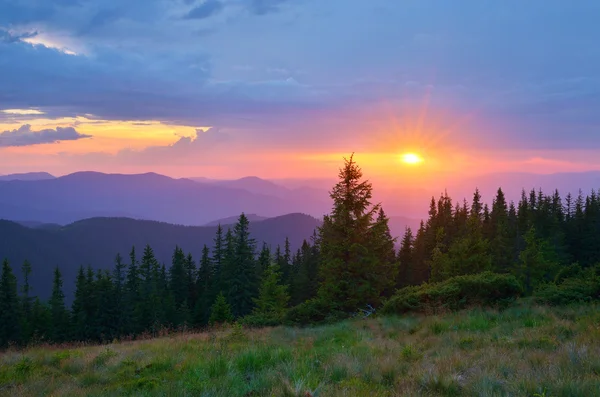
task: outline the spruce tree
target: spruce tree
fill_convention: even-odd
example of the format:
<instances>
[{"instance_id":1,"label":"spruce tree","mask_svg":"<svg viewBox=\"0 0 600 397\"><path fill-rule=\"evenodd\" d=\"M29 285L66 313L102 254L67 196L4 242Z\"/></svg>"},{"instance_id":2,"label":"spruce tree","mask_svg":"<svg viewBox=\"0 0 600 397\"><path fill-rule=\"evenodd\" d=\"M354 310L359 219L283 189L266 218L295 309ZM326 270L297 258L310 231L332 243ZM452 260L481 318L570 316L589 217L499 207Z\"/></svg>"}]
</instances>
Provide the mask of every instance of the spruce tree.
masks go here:
<instances>
[{"instance_id":1,"label":"spruce tree","mask_svg":"<svg viewBox=\"0 0 600 397\"><path fill-rule=\"evenodd\" d=\"M71 337L78 341L86 341L90 336L89 329L90 322L94 319L88 318L88 314L86 308L86 302L90 297L90 293L87 278L83 266L80 266L76 277L75 288L75 295L71 310L72 328Z\"/></svg>"},{"instance_id":2,"label":"spruce tree","mask_svg":"<svg viewBox=\"0 0 600 397\"><path fill-rule=\"evenodd\" d=\"M186 279L187 287L187 297L188 309L192 310L195 306L198 298L197 283L197 271L196 264L193 258L191 253L188 253L185 262Z\"/></svg>"},{"instance_id":3,"label":"spruce tree","mask_svg":"<svg viewBox=\"0 0 600 397\"><path fill-rule=\"evenodd\" d=\"M61 273L58 267L56 267L54 272L52 292L50 300L51 328L51 332L50 337L52 341L59 343L68 340L69 336L69 314L65 306L65 296L62 288L63 286L63 282Z\"/></svg>"},{"instance_id":4,"label":"spruce tree","mask_svg":"<svg viewBox=\"0 0 600 397\"><path fill-rule=\"evenodd\" d=\"M217 228L216 234L213 243L212 255L213 277L214 280L213 285L214 288L213 291L215 298L219 291L223 290L222 279L222 273L224 268L226 241L221 225L219 224Z\"/></svg>"},{"instance_id":5,"label":"spruce tree","mask_svg":"<svg viewBox=\"0 0 600 397\"><path fill-rule=\"evenodd\" d=\"M143 327L141 315L140 288L140 283L138 263L136 255L135 247L132 247L130 254L130 262L127 271L123 305L125 322L122 331L124 335L131 335L143 331Z\"/></svg>"},{"instance_id":6,"label":"spruce tree","mask_svg":"<svg viewBox=\"0 0 600 397\"><path fill-rule=\"evenodd\" d=\"M30 294L32 289L29 281L32 270L31 264L26 259L21 268L23 276L23 285L21 290L22 294L21 300L22 314L21 328L22 340L25 343L29 342L33 336L34 332L32 315L34 298Z\"/></svg>"},{"instance_id":7,"label":"spruce tree","mask_svg":"<svg viewBox=\"0 0 600 397\"><path fill-rule=\"evenodd\" d=\"M199 295L196 305L194 318L197 325L203 326L207 324L210 316L210 305L214 302L216 295L215 293L216 277L215 271L208 247L204 245L198 271L197 288Z\"/></svg>"},{"instance_id":8,"label":"spruce tree","mask_svg":"<svg viewBox=\"0 0 600 397\"><path fill-rule=\"evenodd\" d=\"M269 266L271 265L271 253L269 247L264 241L257 261L257 278L262 279L264 274Z\"/></svg>"},{"instance_id":9,"label":"spruce tree","mask_svg":"<svg viewBox=\"0 0 600 397\"><path fill-rule=\"evenodd\" d=\"M321 282L318 295L322 302L335 310L348 313L356 311L368 304L378 305L381 300L381 294L395 282L393 277L379 277L378 272L388 275L388 264L382 263L377 253L378 241L374 241L374 234L371 229L375 223L374 217L379 211L380 205L371 206L372 190L372 183L362 179L362 172L351 156L340 170L339 181L334 187L330 195L334 202L331 214L326 216L320 229L321 253Z\"/></svg>"},{"instance_id":10,"label":"spruce tree","mask_svg":"<svg viewBox=\"0 0 600 397\"><path fill-rule=\"evenodd\" d=\"M186 260L184 251L179 247L177 245L172 256L172 264L169 273L169 282L170 290L173 295L174 303L177 308L187 304L187 300L189 292L189 286L187 280Z\"/></svg>"},{"instance_id":11,"label":"spruce tree","mask_svg":"<svg viewBox=\"0 0 600 397\"><path fill-rule=\"evenodd\" d=\"M139 268L140 284L140 290L138 308L141 330L151 330L154 334L160 328L162 317L162 306L161 297L159 289L160 277L160 266L154 255L152 248L148 245L146 245Z\"/></svg>"},{"instance_id":12,"label":"spruce tree","mask_svg":"<svg viewBox=\"0 0 600 397\"><path fill-rule=\"evenodd\" d=\"M35 343L38 342L42 342L51 341L52 331L52 317L51 310L48 304L41 301L38 297L34 297L32 305L32 313L31 318L32 336L30 340Z\"/></svg>"},{"instance_id":13,"label":"spruce tree","mask_svg":"<svg viewBox=\"0 0 600 397\"><path fill-rule=\"evenodd\" d=\"M274 262L266 270L260 285L258 298L253 299L255 307L252 313L253 317L260 318L262 324L279 324L283 319L290 297L288 293L288 286L283 284L281 279L282 275L278 264Z\"/></svg>"},{"instance_id":14,"label":"spruce tree","mask_svg":"<svg viewBox=\"0 0 600 397\"><path fill-rule=\"evenodd\" d=\"M209 324L214 325L223 324L232 322L234 318L231 311L231 307L228 303L225 297L222 293L219 293L211 307L210 311Z\"/></svg>"},{"instance_id":15,"label":"spruce tree","mask_svg":"<svg viewBox=\"0 0 600 397\"><path fill-rule=\"evenodd\" d=\"M395 249L395 245L396 239L392 237L389 227L389 220L383 209L380 206L377 217L370 229L371 252L375 255L377 263L377 270L372 273L370 282L376 285L387 285L387 289L382 291L383 294L389 296L393 293L393 289L398 273L398 266Z\"/></svg>"},{"instance_id":16,"label":"spruce tree","mask_svg":"<svg viewBox=\"0 0 600 397\"><path fill-rule=\"evenodd\" d=\"M0 275L0 347L4 347L11 343L19 343L21 338L21 331L20 326L22 322L20 315L20 303L17 288L17 281L12 269L7 259L4 259L2 266L2 271Z\"/></svg>"},{"instance_id":17,"label":"spruce tree","mask_svg":"<svg viewBox=\"0 0 600 397\"><path fill-rule=\"evenodd\" d=\"M125 306L126 302L126 288L127 278L126 265L123 261L121 255L117 254L115 258L115 262L112 279L113 281L114 297L115 323L116 335L120 337L124 334L126 321L130 320L126 316L126 310Z\"/></svg>"},{"instance_id":18,"label":"spruce tree","mask_svg":"<svg viewBox=\"0 0 600 397\"><path fill-rule=\"evenodd\" d=\"M106 270L97 270L96 279L94 284L95 298L95 309L94 320L95 326L93 338L99 341L111 341L118 336L119 329L117 322L118 315L117 308L117 296L114 288L114 284L110 273Z\"/></svg>"},{"instance_id":19,"label":"spruce tree","mask_svg":"<svg viewBox=\"0 0 600 397\"><path fill-rule=\"evenodd\" d=\"M399 272L396 281L396 288L401 288L410 285L417 284L413 260L413 250L414 238L410 227L406 227L398 254L398 260Z\"/></svg>"},{"instance_id":20,"label":"spruce tree","mask_svg":"<svg viewBox=\"0 0 600 397\"><path fill-rule=\"evenodd\" d=\"M553 280L558 269L557 256L551 245L545 240L538 237L534 226L532 226L527 232L524 237L526 245L524 249L519 256L520 261L519 266L519 275L525 286L526 292L531 293L536 285L542 282L547 282Z\"/></svg>"},{"instance_id":21,"label":"spruce tree","mask_svg":"<svg viewBox=\"0 0 600 397\"><path fill-rule=\"evenodd\" d=\"M508 206L503 191L499 188L495 199L494 200L489 220L490 242L490 250L492 258L492 262L494 271L502 273L509 271L512 266L513 250L513 241L511 241L511 234L509 226L508 213Z\"/></svg>"},{"instance_id":22,"label":"spruce tree","mask_svg":"<svg viewBox=\"0 0 600 397\"><path fill-rule=\"evenodd\" d=\"M255 268L255 242L250 236L248 219L242 212L234 228L233 239L233 256L232 260L228 265L229 269L227 283L227 295L234 317L242 317L250 313L253 307L253 299L256 295L257 284Z\"/></svg>"}]
</instances>

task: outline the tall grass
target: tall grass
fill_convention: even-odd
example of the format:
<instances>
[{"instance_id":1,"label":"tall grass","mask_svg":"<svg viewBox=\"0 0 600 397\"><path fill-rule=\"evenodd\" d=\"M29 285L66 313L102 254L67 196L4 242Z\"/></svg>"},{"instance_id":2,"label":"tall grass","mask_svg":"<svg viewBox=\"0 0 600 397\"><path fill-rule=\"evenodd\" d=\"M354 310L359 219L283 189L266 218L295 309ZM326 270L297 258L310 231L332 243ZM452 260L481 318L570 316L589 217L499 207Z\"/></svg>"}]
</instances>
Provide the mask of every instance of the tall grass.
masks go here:
<instances>
[{"instance_id":1,"label":"tall grass","mask_svg":"<svg viewBox=\"0 0 600 397\"><path fill-rule=\"evenodd\" d=\"M36 347L23 351L6 351L0 357L0 395L13 396L51 395L62 396L106 396L123 395L168 396L394 396L402 395L437 396L600 396L600 311L593 304L550 308L522 303L501 311L479 309L435 316L382 317L370 319L346 321L331 325L308 328L281 327L249 330L234 327L210 333L180 334L152 340L116 343L104 346Z\"/></svg>"}]
</instances>

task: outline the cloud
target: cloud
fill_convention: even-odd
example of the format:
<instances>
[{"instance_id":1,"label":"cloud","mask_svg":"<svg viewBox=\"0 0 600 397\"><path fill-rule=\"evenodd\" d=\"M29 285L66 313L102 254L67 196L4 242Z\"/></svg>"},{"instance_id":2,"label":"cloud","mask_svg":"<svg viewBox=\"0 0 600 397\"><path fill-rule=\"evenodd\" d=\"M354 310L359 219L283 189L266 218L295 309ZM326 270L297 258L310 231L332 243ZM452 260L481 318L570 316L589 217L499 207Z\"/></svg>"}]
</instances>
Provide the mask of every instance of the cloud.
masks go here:
<instances>
[{"instance_id":1,"label":"cloud","mask_svg":"<svg viewBox=\"0 0 600 397\"><path fill-rule=\"evenodd\" d=\"M220 12L224 8L223 3L219 0L205 0L201 5L197 6L192 9L186 14L185 19L205 19L210 17Z\"/></svg>"},{"instance_id":2,"label":"cloud","mask_svg":"<svg viewBox=\"0 0 600 397\"><path fill-rule=\"evenodd\" d=\"M252 12L258 15L264 15L269 13L278 11L281 4L282 4L288 0L250 0L250 8Z\"/></svg>"},{"instance_id":3,"label":"cloud","mask_svg":"<svg viewBox=\"0 0 600 397\"><path fill-rule=\"evenodd\" d=\"M57 143L61 141L70 141L92 137L89 135L81 134L71 127L56 127L56 129L46 129L38 131L32 131L30 125L25 124L18 129L5 131L0 134L0 147L18 147L42 144Z\"/></svg>"},{"instance_id":4,"label":"cloud","mask_svg":"<svg viewBox=\"0 0 600 397\"><path fill-rule=\"evenodd\" d=\"M350 124L361 124L357 110L377 103L390 104L423 102L424 87L435 86L427 100L430 111L451 109L458 117L475 112L487 121L481 130L510 142L520 138L520 145L532 147L553 142L553 146L574 145L600 147L600 137L594 127L600 124L600 71L600 53L594 50L600 30L595 17L600 11L599 1L583 0L574 6L559 0L533 0L524 5L519 0L508 0L484 6L479 0L462 0L459 5L431 0L404 2L349 0L205 0L0 0L0 34L0 59L9 61L0 62L0 107L5 108L36 108L52 117L92 114L97 118L115 120L156 120L187 125L215 125L258 133L270 131L291 143L295 137L282 132L298 120L345 116ZM249 13L269 16L265 18L248 17ZM80 55L67 56L65 48ZM32 46L23 41L46 43ZM566 85L557 83L582 78ZM510 127L499 128L510 120Z\"/></svg>"}]
</instances>

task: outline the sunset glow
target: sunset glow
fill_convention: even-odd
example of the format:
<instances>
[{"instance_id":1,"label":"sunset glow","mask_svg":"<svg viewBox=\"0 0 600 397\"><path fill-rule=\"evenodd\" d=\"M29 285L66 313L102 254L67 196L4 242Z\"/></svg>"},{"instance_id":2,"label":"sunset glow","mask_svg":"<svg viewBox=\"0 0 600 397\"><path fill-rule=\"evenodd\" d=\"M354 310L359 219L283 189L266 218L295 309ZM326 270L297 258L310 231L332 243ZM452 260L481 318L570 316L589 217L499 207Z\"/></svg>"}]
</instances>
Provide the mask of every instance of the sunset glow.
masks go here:
<instances>
[{"instance_id":1,"label":"sunset glow","mask_svg":"<svg viewBox=\"0 0 600 397\"><path fill-rule=\"evenodd\" d=\"M418 154L414 153L406 153L402 155L401 156L401 161L406 164L412 165L416 165L421 163L424 161L422 157Z\"/></svg>"}]
</instances>

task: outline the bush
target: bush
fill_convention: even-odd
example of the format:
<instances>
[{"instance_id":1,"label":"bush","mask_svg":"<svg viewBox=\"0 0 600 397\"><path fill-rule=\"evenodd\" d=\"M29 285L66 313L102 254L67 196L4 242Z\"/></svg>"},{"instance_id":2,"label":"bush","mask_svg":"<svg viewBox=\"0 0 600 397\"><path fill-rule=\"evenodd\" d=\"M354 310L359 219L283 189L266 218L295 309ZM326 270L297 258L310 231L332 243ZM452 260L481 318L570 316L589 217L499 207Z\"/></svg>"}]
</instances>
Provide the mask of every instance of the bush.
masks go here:
<instances>
[{"instance_id":1,"label":"bush","mask_svg":"<svg viewBox=\"0 0 600 397\"><path fill-rule=\"evenodd\" d=\"M580 277L573 277L564 279L560 284L547 284L540 287L535 293L535 298L537 302L545 304L556 305L564 305L572 303L589 302L595 300L600 300L600 277L592 276L587 277L582 272Z\"/></svg>"},{"instance_id":2,"label":"bush","mask_svg":"<svg viewBox=\"0 0 600 397\"><path fill-rule=\"evenodd\" d=\"M304 325L328 322L343 318L348 316L332 310L332 307L319 298L313 298L294 307L288 310L284 319L284 323L288 325Z\"/></svg>"},{"instance_id":3,"label":"bush","mask_svg":"<svg viewBox=\"0 0 600 397\"><path fill-rule=\"evenodd\" d=\"M400 314L410 312L418 312L427 313L448 310L458 310L472 306L504 306L513 301L524 292L521 285L513 275L497 274L490 272L485 272L474 275L457 276L441 282L408 287L399 290L384 305L381 311L384 314Z\"/></svg>"}]
</instances>

